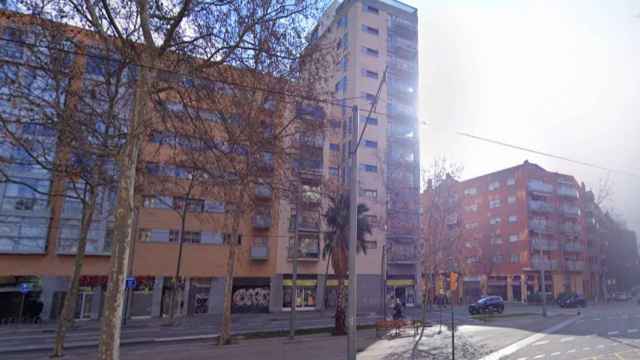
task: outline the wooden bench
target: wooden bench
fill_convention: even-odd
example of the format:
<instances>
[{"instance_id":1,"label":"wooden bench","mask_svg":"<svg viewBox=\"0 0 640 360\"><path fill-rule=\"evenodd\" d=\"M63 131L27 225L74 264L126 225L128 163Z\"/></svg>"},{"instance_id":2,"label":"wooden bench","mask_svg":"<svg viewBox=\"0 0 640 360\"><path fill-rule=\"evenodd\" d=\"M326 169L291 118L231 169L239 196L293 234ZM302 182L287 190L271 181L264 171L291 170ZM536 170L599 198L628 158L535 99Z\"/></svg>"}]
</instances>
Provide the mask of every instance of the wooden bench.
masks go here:
<instances>
[{"instance_id":1,"label":"wooden bench","mask_svg":"<svg viewBox=\"0 0 640 360\"><path fill-rule=\"evenodd\" d=\"M423 325L421 320L379 320L375 322L376 330L376 337L379 337L379 332L383 330L383 334L385 334L389 331L394 330L394 336L400 336L400 330L404 328L413 328L414 332L414 336L416 336L420 330Z\"/></svg>"}]
</instances>

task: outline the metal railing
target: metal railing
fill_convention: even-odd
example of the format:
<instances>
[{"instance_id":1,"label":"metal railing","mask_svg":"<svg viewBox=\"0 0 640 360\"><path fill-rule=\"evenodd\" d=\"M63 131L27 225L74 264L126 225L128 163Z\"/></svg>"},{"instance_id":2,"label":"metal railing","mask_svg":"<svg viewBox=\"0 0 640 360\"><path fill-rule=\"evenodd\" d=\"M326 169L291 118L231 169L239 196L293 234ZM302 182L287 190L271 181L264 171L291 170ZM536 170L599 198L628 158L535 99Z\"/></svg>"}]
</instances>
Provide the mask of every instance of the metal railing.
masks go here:
<instances>
[{"instance_id":1,"label":"metal railing","mask_svg":"<svg viewBox=\"0 0 640 360\"><path fill-rule=\"evenodd\" d=\"M544 234L548 234L554 232L555 228L555 224L551 223L539 222L529 222L529 229L535 232Z\"/></svg>"},{"instance_id":2,"label":"metal railing","mask_svg":"<svg viewBox=\"0 0 640 360\"><path fill-rule=\"evenodd\" d=\"M567 270L572 271L584 271L585 267L585 262L583 261L576 261L570 260L566 262Z\"/></svg>"},{"instance_id":3,"label":"metal railing","mask_svg":"<svg viewBox=\"0 0 640 360\"><path fill-rule=\"evenodd\" d=\"M528 184L528 190L546 193L552 193L553 191L553 186L550 184L545 183L540 181L529 181Z\"/></svg>"},{"instance_id":4,"label":"metal railing","mask_svg":"<svg viewBox=\"0 0 640 360\"><path fill-rule=\"evenodd\" d=\"M533 269L540 270L558 270L559 268L559 264L557 260L550 260L537 257L532 257L531 261L531 265Z\"/></svg>"},{"instance_id":5,"label":"metal railing","mask_svg":"<svg viewBox=\"0 0 640 360\"><path fill-rule=\"evenodd\" d=\"M253 216L253 224L254 228L259 229L267 229L271 227L272 225L272 219L270 214L257 214Z\"/></svg>"},{"instance_id":6,"label":"metal railing","mask_svg":"<svg viewBox=\"0 0 640 360\"><path fill-rule=\"evenodd\" d=\"M319 245L317 249L298 249L297 256L297 260L306 261L316 261L320 259L320 252ZM295 248L290 245L287 249L289 259L293 259L296 255L295 252Z\"/></svg>"},{"instance_id":7,"label":"metal railing","mask_svg":"<svg viewBox=\"0 0 640 360\"><path fill-rule=\"evenodd\" d=\"M574 242L569 242L571 243L565 243L564 246L564 250L568 252L581 252L584 250L584 246L582 244Z\"/></svg>"},{"instance_id":8,"label":"metal railing","mask_svg":"<svg viewBox=\"0 0 640 360\"><path fill-rule=\"evenodd\" d=\"M557 193L558 195L572 198L577 199L578 197L578 191L576 188L565 186L561 186L557 188Z\"/></svg>"},{"instance_id":9,"label":"metal railing","mask_svg":"<svg viewBox=\"0 0 640 360\"><path fill-rule=\"evenodd\" d=\"M546 213L550 213L554 212L555 208L552 204L547 203L543 201L531 200L529 200L529 209L533 211L541 212Z\"/></svg>"},{"instance_id":10,"label":"metal railing","mask_svg":"<svg viewBox=\"0 0 640 360\"><path fill-rule=\"evenodd\" d=\"M554 251L559 249L559 243L556 241L545 239L535 239L532 241L532 245L533 249L537 250L548 251Z\"/></svg>"},{"instance_id":11,"label":"metal railing","mask_svg":"<svg viewBox=\"0 0 640 360\"><path fill-rule=\"evenodd\" d=\"M568 206L563 206L561 209L562 214L568 217L576 217L580 216L580 210L578 207Z\"/></svg>"}]
</instances>

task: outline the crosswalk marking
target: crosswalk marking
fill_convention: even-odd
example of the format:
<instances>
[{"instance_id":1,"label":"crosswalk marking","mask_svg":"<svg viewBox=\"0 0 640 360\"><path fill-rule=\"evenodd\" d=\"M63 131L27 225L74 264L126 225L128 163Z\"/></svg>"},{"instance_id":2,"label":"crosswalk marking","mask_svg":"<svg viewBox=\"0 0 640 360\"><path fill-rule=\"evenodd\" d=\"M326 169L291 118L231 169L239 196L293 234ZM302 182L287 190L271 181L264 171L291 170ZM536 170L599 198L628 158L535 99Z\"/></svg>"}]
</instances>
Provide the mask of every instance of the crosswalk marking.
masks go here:
<instances>
[{"instance_id":1,"label":"crosswalk marking","mask_svg":"<svg viewBox=\"0 0 640 360\"><path fill-rule=\"evenodd\" d=\"M584 351L588 351L592 349L589 347L584 347L583 349Z\"/></svg>"},{"instance_id":2,"label":"crosswalk marking","mask_svg":"<svg viewBox=\"0 0 640 360\"><path fill-rule=\"evenodd\" d=\"M532 359L537 359L542 358L546 355L545 354L541 354L536 356Z\"/></svg>"},{"instance_id":3,"label":"crosswalk marking","mask_svg":"<svg viewBox=\"0 0 640 360\"><path fill-rule=\"evenodd\" d=\"M611 331L606 334L610 335L614 335L619 334L619 331Z\"/></svg>"},{"instance_id":4,"label":"crosswalk marking","mask_svg":"<svg viewBox=\"0 0 640 360\"><path fill-rule=\"evenodd\" d=\"M557 356L561 354L561 352L555 352L551 354L552 358L554 356Z\"/></svg>"},{"instance_id":5,"label":"crosswalk marking","mask_svg":"<svg viewBox=\"0 0 640 360\"><path fill-rule=\"evenodd\" d=\"M627 332L630 333L634 333L638 332L638 329L628 329Z\"/></svg>"},{"instance_id":6,"label":"crosswalk marking","mask_svg":"<svg viewBox=\"0 0 640 360\"><path fill-rule=\"evenodd\" d=\"M531 345L535 346L544 345L549 343L549 341L547 340L543 341L537 342Z\"/></svg>"},{"instance_id":7,"label":"crosswalk marking","mask_svg":"<svg viewBox=\"0 0 640 360\"><path fill-rule=\"evenodd\" d=\"M518 358L517 360L527 360L527 357L520 357L522 358Z\"/></svg>"},{"instance_id":8,"label":"crosswalk marking","mask_svg":"<svg viewBox=\"0 0 640 360\"><path fill-rule=\"evenodd\" d=\"M568 353L573 353L577 351L576 349L572 349L568 351L566 352Z\"/></svg>"},{"instance_id":9,"label":"crosswalk marking","mask_svg":"<svg viewBox=\"0 0 640 360\"><path fill-rule=\"evenodd\" d=\"M595 348L601 349L605 347L602 343L601 345L599 345Z\"/></svg>"},{"instance_id":10,"label":"crosswalk marking","mask_svg":"<svg viewBox=\"0 0 640 360\"><path fill-rule=\"evenodd\" d=\"M574 337L567 337L562 339L561 338L560 342L566 342L571 341L575 339Z\"/></svg>"}]
</instances>

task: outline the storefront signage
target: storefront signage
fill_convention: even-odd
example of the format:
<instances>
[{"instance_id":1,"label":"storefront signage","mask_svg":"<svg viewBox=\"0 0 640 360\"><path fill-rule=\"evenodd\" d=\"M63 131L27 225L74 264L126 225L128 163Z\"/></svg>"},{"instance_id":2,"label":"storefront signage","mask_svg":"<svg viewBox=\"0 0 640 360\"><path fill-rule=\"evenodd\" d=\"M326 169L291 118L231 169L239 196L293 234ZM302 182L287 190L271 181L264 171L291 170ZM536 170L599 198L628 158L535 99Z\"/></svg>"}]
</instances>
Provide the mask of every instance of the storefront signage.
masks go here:
<instances>
[{"instance_id":1,"label":"storefront signage","mask_svg":"<svg viewBox=\"0 0 640 360\"><path fill-rule=\"evenodd\" d=\"M131 289L136 287L136 278L134 277L128 277L126 280L126 288Z\"/></svg>"},{"instance_id":2,"label":"storefront signage","mask_svg":"<svg viewBox=\"0 0 640 360\"><path fill-rule=\"evenodd\" d=\"M327 280L327 286L333 287L337 287L338 285L338 280L336 279L331 279ZM344 281L344 285L346 286L348 285L348 281L346 278Z\"/></svg>"},{"instance_id":3,"label":"storefront signage","mask_svg":"<svg viewBox=\"0 0 640 360\"><path fill-rule=\"evenodd\" d=\"M315 279L297 279L296 281L296 285L299 286L308 287L312 287L317 285L317 280ZM293 280L291 279L284 279L283 282L283 286L293 286Z\"/></svg>"},{"instance_id":4,"label":"storefront signage","mask_svg":"<svg viewBox=\"0 0 640 360\"><path fill-rule=\"evenodd\" d=\"M20 283L18 287L20 293L25 294L30 293L28 292L32 291L33 285L30 283Z\"/></svg>"},{"instance_id":5,"label":"storefront signage","mask_svg":"<svg viewBox=\"0 0 640 360\"><path fill-rule=\"evenodd\" d=\"M388 279L386 283L389 286L393 286L397 287L404 286L412 286L415 284L415 280L411 279Z\"/></svg>"}]
</instances>

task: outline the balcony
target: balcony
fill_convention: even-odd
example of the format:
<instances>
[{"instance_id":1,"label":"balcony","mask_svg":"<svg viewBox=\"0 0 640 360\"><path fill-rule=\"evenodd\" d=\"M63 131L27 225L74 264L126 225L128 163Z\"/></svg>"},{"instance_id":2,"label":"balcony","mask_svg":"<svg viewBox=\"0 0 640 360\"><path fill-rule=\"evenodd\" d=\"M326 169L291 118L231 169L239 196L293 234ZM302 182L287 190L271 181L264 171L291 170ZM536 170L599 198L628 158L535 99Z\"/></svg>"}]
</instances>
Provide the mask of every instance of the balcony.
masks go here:
<instances>
[{"instance_id":1,"label":"balcony","mask_svg":"<svg viewBox=\"0 0 640 360\"><path fill-rule=\"evenodd\" d=\"M262 229L260 230L269 229L272 225L272 219L270 214L254 214L252 224L255 229Z\"/></svg>"},{"instance_id":2,"label":"balcony","mask_svg":"<svg viewBox=\"0 0 640 360\"><path fill-rule=\"evenodd\" d=\"M553 186L544 182L535 180L530 180L528 183L528 190L530 191L544 193L552 193L553 191Z\"/></svg>"},{"instance_id":3,"label":"balcony","mask_svg":"<svg viewBox=\"0 0 640 360\"><path fill-rule=\"evenodd\" d=\"M265 244L255 244L251 246L250 251L250 256L251 260L254 260L263 261L268 259L268 246Z\"/></svg>"},{"instance_id":4,"label":"balcony","mask_svg":"<svg viewBox=\"0 0 640 360\"><path fill-rule=\"evenodd\" d=\"M575 218L579 217L581 212L579 208L574 206L563 206L561 209L561 213L565 216L571 218Z\"/></svg>"},{"instance_id":5,"label":"balcony","mask_svg":"<svg viewBox=\"0 0 640 360\"><path fill-rule=\"evenodd\" d=\"M565 243L563 247L565 251L570 252L580 252L584 251L584 247L582 244L575 242L568 242L570 243Z\"/></svg>"},{"instance_id":6,"label":"balcony","mask_svg":"<svg viewBox=\"0 0 640 360\"><path fill-rule=\"evenodd\" d=\"M559 262L556 260L551 260L537 256L535 256L531 258L531 265L533 269L538 270L558 270L559 268Z\"/></svg>"},{"instance_id":7,"label":"balcony","mask_svg":"<svg viewBox=\"0 0 640 360\"><path fill-rule=\"evenodd\" d=\"M297 261L318 261L320 258L320 254L319 247L315 248L305 248L301 246L298 250L297 254ZM287 246L288 255L288 259L291 260L296 256L295 250L293 246Z\"/></svg>"},{"instance_id":8,"label":"balcony","mask_svg":"<svg viewBox=\"0 0 640 360\"><path fill-rule=\"evenodd\" d=\"M559 245L557 241L550 240L546 239L534 239L532 242L532 247L534 250L549 251L554 251L559 249Z\"/></svg>"},{"instance_id":9,"label":"balcony","mask_svg":"<svg viewBox=\"0 0 640 360\"><path fill-rule=\"evenodd\" d=\"M418 255L415 246L398 245L394 245L390 250L389 255L388 262L395 264L414 264L418 262Z\"/></svg>"},{"instance_id":10,"label":"balcony","mask_svg":"<svg viewBox=\"0 0 640 360\"><path fill-rule=\"evenodd\" d=\"M580 226L576 224L569 223L565 223L560 226L561 231L564 235L572 237L577 236L580 234L581 230Z\"/></svg>"},{"instance_id":11,"label":"balcony","mask_svg":"<svg viewBox=\"0 0 640 360\"><path fill-rule=\"evenodd\" d=\"M568 271L584 271L585 267L585 262L583 261L579 261L569 260L567 261L566 262L566 266Z\"/></svg>"},{"instance_id":12,"label":"balcony","mask_svg":"<svg viewBox=\"0 0 640 360\"><path fill-rule=\"evenodd\" d=\"M561 186L557 188L557 194L560 196L567 197L573 199L578 199L578 191L576 188L567 186Z\"/></svg>"},{"instance_id":13,"label":"balcony","mask_svg":"<svg viewBox=\"0 0 640 360\"><path fill-rule=\"evenodd\" d=\"M257 186L256 184L255 192L256 198L261 199L267 200L272 198L273 193L272 188L269 184L258 184Z\"/></svg>"},{"instance_id":14,"label":"balcony","mask_svg":"<svg viewBox=\"0 0 640 360\"><path fill-rule=\"evenodd\" d=\"M554 232L556 227L555 228L555 224L548 222L539 222L531 221L533 222L529 222L529 230L533 231L540 234L550 234Z\"/></svg>"},{"instance_id":15,"label":"balcony","mask_svg":"<svg viewBox=\"0 0 640 360\"><path fill-rule=\"evenodd\" d=\"M531 200L529 200L529 209L532 211L543 213L553 213L555 209L553 205L543 201Z\"/></svg>"}]
</instances>

